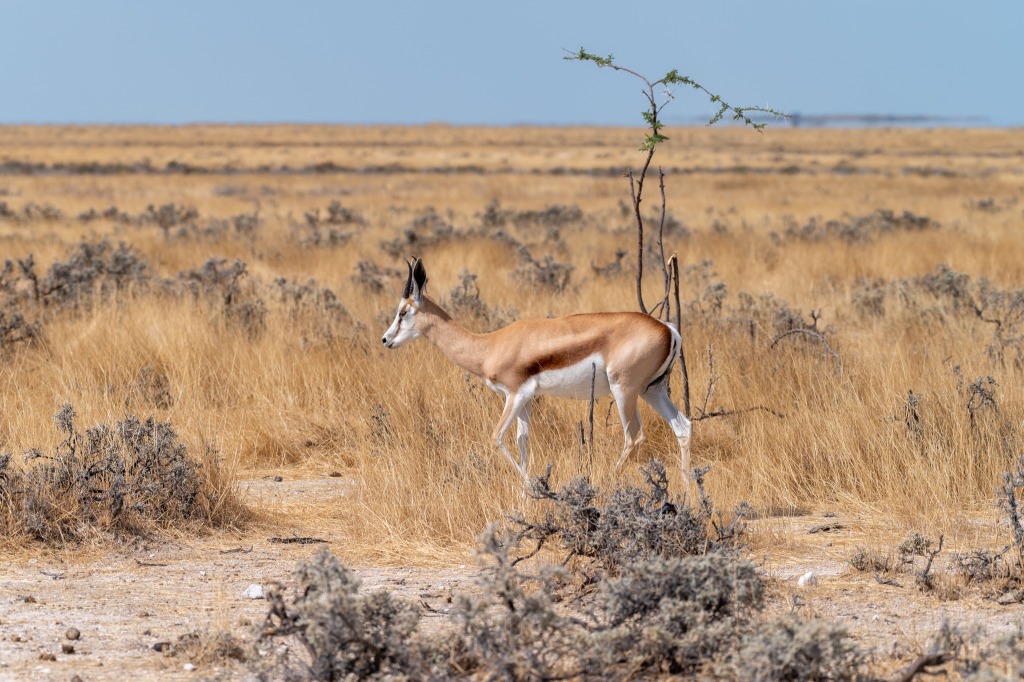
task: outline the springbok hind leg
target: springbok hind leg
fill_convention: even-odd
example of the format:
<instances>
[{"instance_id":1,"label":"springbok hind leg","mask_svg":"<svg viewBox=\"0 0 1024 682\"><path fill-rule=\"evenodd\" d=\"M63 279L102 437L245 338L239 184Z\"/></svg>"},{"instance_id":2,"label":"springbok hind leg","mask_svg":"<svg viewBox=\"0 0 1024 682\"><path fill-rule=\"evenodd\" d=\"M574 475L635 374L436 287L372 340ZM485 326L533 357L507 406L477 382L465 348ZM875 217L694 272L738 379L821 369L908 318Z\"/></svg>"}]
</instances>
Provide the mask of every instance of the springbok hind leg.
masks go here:
<instances>
[{"instance_id":1,"label":"springbok hind leg","mask_svg":"<svg viewBox=\"0 0 1024 682\"><path fill-rule=\"evenodd\" d=\"M692 428L691 422L676 406L668 395L665 381L649 388L641 397L652 406L671 428L679 443L681 454L681 464L683 475L688 477L690 473L690 444Z\"/></svg>"}]
</instances>

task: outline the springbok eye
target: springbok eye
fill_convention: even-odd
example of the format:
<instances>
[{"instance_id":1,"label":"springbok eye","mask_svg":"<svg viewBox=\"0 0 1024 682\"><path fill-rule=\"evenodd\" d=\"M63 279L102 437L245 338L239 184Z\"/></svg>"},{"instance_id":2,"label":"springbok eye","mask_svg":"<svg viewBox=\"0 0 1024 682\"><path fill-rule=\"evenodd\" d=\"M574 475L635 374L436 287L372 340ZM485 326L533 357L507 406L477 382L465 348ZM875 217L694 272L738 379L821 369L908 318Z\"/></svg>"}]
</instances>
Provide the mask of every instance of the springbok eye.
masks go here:
<instances>
[{"instance_id":1,"label":"springbok eye","mask_svg":"<svg viewBox=\"0 0 1024 682\"><path fill-rule=\"evenodd\" d=\"M399 317L403 317L407 314L408 310L408 309L403 308L399 313Z\"/></svg>"}]
</instances>

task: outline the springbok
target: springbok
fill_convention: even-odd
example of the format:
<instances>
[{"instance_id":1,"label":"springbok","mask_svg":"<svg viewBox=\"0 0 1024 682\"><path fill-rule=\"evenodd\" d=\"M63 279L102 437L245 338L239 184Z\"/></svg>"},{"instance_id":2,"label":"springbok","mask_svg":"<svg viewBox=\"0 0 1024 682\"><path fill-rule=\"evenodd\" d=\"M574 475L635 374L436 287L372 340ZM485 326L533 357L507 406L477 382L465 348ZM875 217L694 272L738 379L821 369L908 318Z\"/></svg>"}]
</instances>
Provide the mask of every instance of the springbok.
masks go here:
<instances>
[{"instance_id":1,"label":"springbok","mask_svg":"<svg viewBox=\"0 0 1024 682\"><path fill-rule=\"evenodd\" d=\"M676 327L645 314L633 312L588 313L550 319L525 319L493 332L478 334L465 329L425 293L427 274L420 258L408 263L409 274L395 319L381 340L387 348L397 348L423 335L457 366L483 379L491 389L505 397L504 410L492 436L511 464L527 479L527 451L532 398L540 394L575 399L590 399L592 379L594 399L613 394L624 430L624 445L616 469L645 441L639 414L638 398L645 399L670 426L680 445L683 475L688 475L691 423L668 396L668 376L682 344ZM504 445L504 436L514 419L517 423L518 464Z\"/></svg>"}]
</instances>

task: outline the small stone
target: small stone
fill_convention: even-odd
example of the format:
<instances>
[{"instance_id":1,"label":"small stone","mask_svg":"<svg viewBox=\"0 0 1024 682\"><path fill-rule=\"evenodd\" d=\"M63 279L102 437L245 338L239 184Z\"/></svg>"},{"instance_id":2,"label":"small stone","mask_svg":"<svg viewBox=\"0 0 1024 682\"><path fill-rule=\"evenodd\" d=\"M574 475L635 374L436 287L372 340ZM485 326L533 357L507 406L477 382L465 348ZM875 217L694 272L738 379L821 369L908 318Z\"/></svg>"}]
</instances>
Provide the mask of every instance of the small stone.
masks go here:
<instances>
[{"instance_id":1,"label":"small stone","mask_svg":"<svg viewBox=\"0 0 1024 682\"><path fill-rule=\"evenodd\" d=\"M171 643L167 641L163 641L159 642L156 642L152 647L154 651L160 652L164 652L169 650L171 646Z\"/></svg>"},{"instance_id":2,"label":"small stone","mask_svg":"<svg viewBox=\"0 0 1024 682\"><path fill-rule=\"evenodd\" d=\"M151 629L148 628L143 631L143 636L150 636L153 634L152 633Z\"/></svg>"},{"instance_id":3,"label":"small stone","mask_svg":"<svg viewBox=\"0 0 1024 682\"><path fill-rule=\"evenodd\" d=\"M75 653L75 649L73 644L67 643L63 643L61 647L64 654L70 655Z\"/></svg>"},{"instance_id":4,"label":"small stone","mask_svg":"<svg viewBox=\"0 0 1024 682\"><path fill-rule=\"evenodd\" d=\"M827 542L823 543L823 547L832 547L833 545L833 543L829 541L830 542Z\"/></svg>"},{"instance_id":5,"label":"small stone","mask_svg":"<svg viewBox=\"0 0 1024 682\"><path fill-rule=\"evenodd\" d=\"M279 475L275 476L274 475L273 481L276 482L281 482L283 481L283 477Z\"/></svg>"},{"instance_id":6,"label":"small stone","mask_svg":"<svg viewBox=\"0 0 1024 682\"><path fill-rule=\"evenodd\" d=\"M69 627L65 633L65 637L69 640L78 640L81 635L80 631L74 627Z\"/></svg>"},{"instance_id":7,"label":"small stone","mask_svg":"<svg viewBox=\"0 0 1024 682\"><path fill-rule=\"evenodd\" d=\"M818 581L816 576L813 571L809 571L798 579L798 586L803 587L812 587L817 585Z\"/></svg>"},{"instance_id":8,"label":"small stone","mask_svg":"<svg viewBox=\"0 0 1024 682\"><path fill-rule=\"evenodd\" d=\"M37 603L37 601L33 596L29 595L23 597L23 602L32 604Z\"/></svg>"},{"instance_id":9,"label":"small stone","mask_svg":"<svg viewBox=\"0 0 1024 682\"><path fill-rule=\"evenodd\" d=\"M183 666L183 670L187 672L191 672L195 670L196 670L196 666L192 663L185 663Z\"/></svg>"},{"instance_id":10,"label":"small stone","mask_svg":"<svg viewBox=\"0 0 1024 682\"><path fill-rule=\"evenodd\" d=\"M251 584L242 594L242 596L251 599L260 599L264 598L264 592L262 586L258 584Z\"/></svg>"},{"instance_id":11,"label":"small stone","mask_svg":"<svg viewBox=\"0 0 1024 682\"><path fill-rule=\"evenodd\" d=\"M71 677L70 682L83 682L82 678L78 675L76 674Z\"/></svg>"},{"instance_id":12,"label":"small stone","mask_svg":"<svg viewBox=\"0 0 1024 682\"><path fill-rule=\"evenodd\" d=\"M54 662L57 660L56 655L51 653L40 653L39 656L39 660Z\"/></svg>"},{"instance_id":13,"label":"small stone","mask_svg":"<svg viewBox=\"0 0 1024 682\"><path fill-rule=\"evenodd\" d=\"M21 642L22 638L18 635L12 635L11 637L11 641L14 642Z\"/></svg>"}]
</instances>

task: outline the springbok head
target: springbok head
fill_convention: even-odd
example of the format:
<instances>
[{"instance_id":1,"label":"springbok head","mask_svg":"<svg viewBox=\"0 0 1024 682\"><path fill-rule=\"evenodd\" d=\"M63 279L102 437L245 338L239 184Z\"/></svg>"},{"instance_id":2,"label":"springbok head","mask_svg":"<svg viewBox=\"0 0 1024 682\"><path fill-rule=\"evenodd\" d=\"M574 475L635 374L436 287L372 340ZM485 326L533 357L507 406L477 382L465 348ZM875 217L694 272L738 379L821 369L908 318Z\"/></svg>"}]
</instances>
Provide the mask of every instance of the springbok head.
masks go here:
<instances>
[{"instance_id":1,"label":"springbok head","mask_svg":"<svg viewBox=\"0 0 1024 682\"><path fill-rule=\"evenodd\" d=\"M420 333L416 324L416 315L423 302L424 289L427 281L427 275L421 259L415 257L413 261L407 261L409 273L403 294L398 306L397 314L392 324L385 333L382 339L383 344L388 348L397 348L406 343L419 337Z\"/></svg>"}]
</instances>

